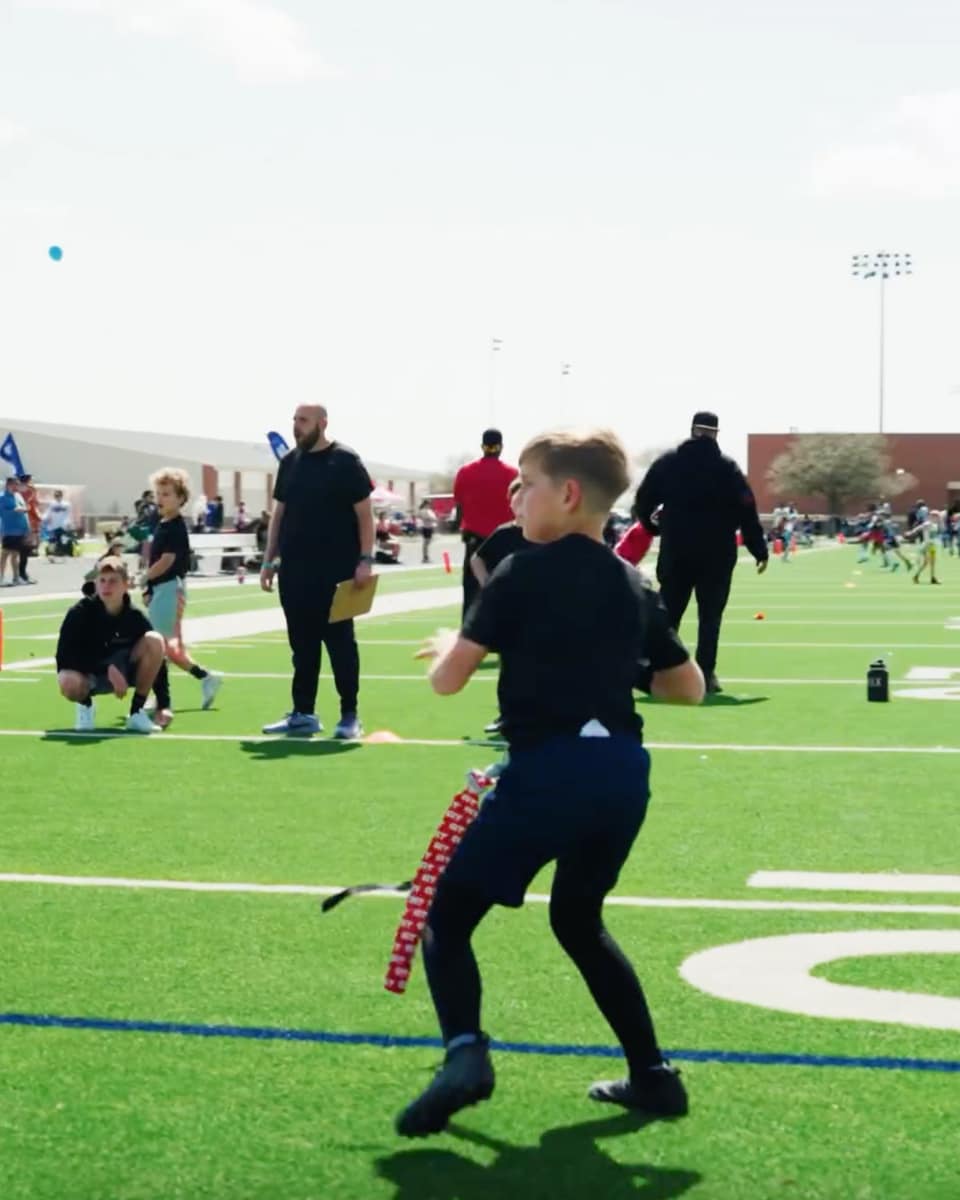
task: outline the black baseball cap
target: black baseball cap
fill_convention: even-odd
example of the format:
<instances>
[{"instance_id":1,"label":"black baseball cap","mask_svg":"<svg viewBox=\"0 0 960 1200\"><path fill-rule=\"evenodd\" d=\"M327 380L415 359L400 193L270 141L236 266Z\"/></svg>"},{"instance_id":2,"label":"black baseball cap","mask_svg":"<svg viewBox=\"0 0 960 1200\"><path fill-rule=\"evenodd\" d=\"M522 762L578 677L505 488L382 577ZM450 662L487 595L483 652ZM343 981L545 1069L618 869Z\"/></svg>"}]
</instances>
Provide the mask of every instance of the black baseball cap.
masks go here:
<instances>
[{"instance_id":1,"label":"black baseball cap","mask_svg":"<svg viewBox=\"0 0 960 1200\"><path fill-rule=\"evenodd\" d=\"M699 411L694 414L691 427L696 428L717 431L719 430L719 421L716 414L708 411Z\"/></svg>"},{"instance_id":2,"label":"black baseball cap","mask_svg":"<svg viewBox=\"0 0 960 1200\"><path fill-rule=\"evenodd\" d=\"M487 428L482 435L482 446L491 448L502 446L503 442L502 434L500 430L493 428Z\"/></svg>"}]
</instances>

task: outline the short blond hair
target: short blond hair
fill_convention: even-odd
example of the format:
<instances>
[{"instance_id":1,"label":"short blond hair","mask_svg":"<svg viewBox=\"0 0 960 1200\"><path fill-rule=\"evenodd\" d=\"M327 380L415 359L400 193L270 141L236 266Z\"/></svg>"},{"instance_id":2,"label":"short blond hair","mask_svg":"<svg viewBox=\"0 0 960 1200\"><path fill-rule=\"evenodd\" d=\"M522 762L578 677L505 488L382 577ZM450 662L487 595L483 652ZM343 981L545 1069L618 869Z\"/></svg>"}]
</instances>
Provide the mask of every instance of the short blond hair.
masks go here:
<instances>
[{"instance_id":1,"label":"short blond hair","mask_svg":"<svg viewBox=\"0 0 960 1200\"><path fill-rule=\"evenodd\" d=\"M613 431L600 429L580 433L560 431L541 434L528 441L520 455L520 466L526 461L534 463L549 477L556 482L566 479L574 479L581 484L586 507L599 514L609 511L616 499L628 489L630 481L627 457L624 447Z\"/></svg>"},{"instance_id":2,"label":"short blond hair","mask_svg":"<svg viewBox=\"0 0 960 1200\"><path fill-rule=\"evenodd\" d=\"M173 487L180 499L181 505L186 503L190 496L190 480L187 472L179 468L165 467L150 476L150 483L155 492L160 485L168 485Z\"/></svg>"}]
</instances>

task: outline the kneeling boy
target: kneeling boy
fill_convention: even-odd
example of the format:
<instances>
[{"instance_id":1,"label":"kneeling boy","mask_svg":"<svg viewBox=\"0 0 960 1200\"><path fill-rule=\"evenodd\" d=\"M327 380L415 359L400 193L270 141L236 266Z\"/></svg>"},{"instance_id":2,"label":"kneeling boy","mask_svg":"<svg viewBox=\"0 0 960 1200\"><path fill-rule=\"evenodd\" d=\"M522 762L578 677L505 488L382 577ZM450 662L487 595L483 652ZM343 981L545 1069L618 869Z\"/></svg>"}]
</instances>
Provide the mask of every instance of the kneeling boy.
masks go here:
<instances>
[{"instance_id":1,"label":"kneeling boy","mask_svg":"<svg viewBox=\"0 0 960 1200\"><path fill-rule=\"evenodd\" d=\"M510 757L493 794L486 800L438 883L423 940L424 965L446 1048L445 1062L430 1085L398 1118L397 1131L407 1137L442 1131L453 1113L492 1094L495 1079L480 1015L481 981L471 945L471 935L495 903L518 908L532 879L547 863L557 863L549 904L552 931L575 964L625 1052L629 1078L591 1088L591 1098L663 1115L685 1114L688 1100L676 1071L663 1060L640 981L604 925L601 911L644 821L649 795L649 756L643 746L632 690L638 686L664 700L696 705L704 695L703 675L676 637L662 603L635 569L608 551L601 536L608 511L630 482L625 451L613 433L598 432L587 435L547 434L528 442L520 458L524 535L537 546L499 566L471 610L461 633L431 643L420 656L436 658L429 677L439 694L459 693L489 651L501 654L499 700Z\"/></svg>"},{"instance_id":2,"label":"kneeling boy","mask_svg":"<svg viewBox=\"0 0 960 1200\"><path fill-rule=\"evenodd\" d=\"M130 603L127 568L122 559L106 557L99 562L95 595L85 597L68 610L60 630L56 656L59 689L62 695L77 704L75 729L82 732L93 731L95 724L94 695L112 692L121 700L131 685L135 689L125 729L131 732L150 733L157 731L144 706L164 659L164 638L153 630L145 615Z\"/></svg>"}]
</instances>

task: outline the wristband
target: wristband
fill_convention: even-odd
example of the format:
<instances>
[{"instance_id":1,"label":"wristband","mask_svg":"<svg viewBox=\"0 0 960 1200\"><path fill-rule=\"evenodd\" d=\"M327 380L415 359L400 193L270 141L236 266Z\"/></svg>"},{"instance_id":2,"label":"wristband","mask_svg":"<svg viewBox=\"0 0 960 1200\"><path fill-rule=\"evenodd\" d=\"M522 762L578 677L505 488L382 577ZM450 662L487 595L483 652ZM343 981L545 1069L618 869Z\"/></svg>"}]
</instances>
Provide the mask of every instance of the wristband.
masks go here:
<instances>
[{"instance_id":1,"label":"wristband","mask_svg":"<svg viewBox=\"0 0 960 1200\"><path fill-rule=\"evenodd\" d=\"M273 560L265 560L262 564L262 570L271 570L275 571L280 565L280 559L275 559Z\"/></svg>"},{"instance_id":2,"label":"wristband","mask_svg":"<svg viewBox=\"0 0 960 1200\"><path fill-rule=\"evenodd\" d=\"M373 565L374 561L373 554L361 553L358 562Z\"/></svg>"}]
</instances>

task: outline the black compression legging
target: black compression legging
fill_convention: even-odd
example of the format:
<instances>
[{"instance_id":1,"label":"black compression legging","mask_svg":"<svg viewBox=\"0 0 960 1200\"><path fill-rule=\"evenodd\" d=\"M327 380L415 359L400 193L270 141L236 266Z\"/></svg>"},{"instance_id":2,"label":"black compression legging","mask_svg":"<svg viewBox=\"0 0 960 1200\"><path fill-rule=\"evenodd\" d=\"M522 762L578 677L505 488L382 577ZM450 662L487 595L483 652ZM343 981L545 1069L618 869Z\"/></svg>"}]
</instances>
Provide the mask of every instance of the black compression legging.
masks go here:
<instances>
[{"instance_id":1,"label":"black compression legging","mask_svg":"<svg viewBox=\"0 0 960 1200\"><path fill-rule=\"evenodd\" d=\"M578 968L598 1006L624 1050L631 1076L662 1061L646 999L635 971L602 922L603 896L588 888L577 869L559 863L550 898L550 925L560 944ZM471 944L472 934L492 906L491 901L464 886L440 880L423 941L424 965L445 1044L458 1035L480 1033L481 978Z\"/></svg>"}]
</instances>

